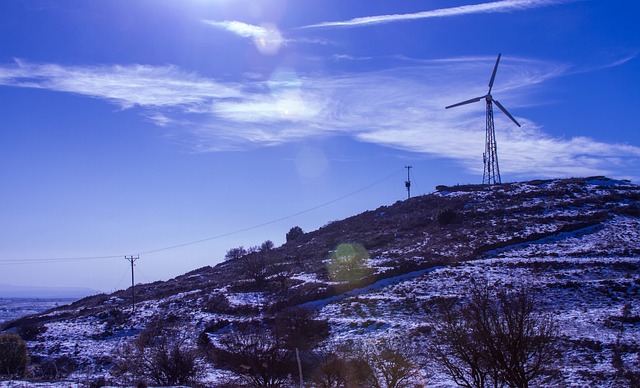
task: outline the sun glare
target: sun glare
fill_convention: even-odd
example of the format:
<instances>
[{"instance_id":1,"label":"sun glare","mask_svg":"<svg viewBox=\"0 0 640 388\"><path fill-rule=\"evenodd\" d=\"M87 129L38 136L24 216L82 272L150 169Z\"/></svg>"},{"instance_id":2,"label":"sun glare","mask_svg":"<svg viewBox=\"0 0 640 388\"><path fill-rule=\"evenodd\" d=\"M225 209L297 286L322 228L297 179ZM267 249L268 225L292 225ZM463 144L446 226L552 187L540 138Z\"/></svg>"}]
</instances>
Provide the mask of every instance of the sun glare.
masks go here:
<instances>
[{"instance_id":1,"label":"sun glare","mask_svg":"<svg viewBox=\"0 0 640 388\"><path fill-rule=\"evenodd\" d=\"M263 24L261 26L264 32L258 36L253 39L257 49L263 54L266 55L274 55L278 53L284 41L282 35L276 26L272 24Z\"/></svg>"}]
</instances>

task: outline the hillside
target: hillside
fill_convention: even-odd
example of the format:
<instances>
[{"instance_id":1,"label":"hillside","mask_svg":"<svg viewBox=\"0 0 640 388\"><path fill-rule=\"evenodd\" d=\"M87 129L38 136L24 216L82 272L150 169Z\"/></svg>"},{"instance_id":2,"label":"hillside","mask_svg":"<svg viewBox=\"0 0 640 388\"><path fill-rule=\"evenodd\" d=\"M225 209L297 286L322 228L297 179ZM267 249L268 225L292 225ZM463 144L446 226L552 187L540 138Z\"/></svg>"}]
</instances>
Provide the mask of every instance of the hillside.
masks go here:
<instances>
[{"instance_id":1,"label":"hillside","mask_svg":"<svg viewBox=\"0 0 640 388\"><path fill-rule=\"evenodd\" d=\"M267 320L290 307L305 305L329 323L329 337L319 344L325 347L353 342L363 343L391 335L406 338L417 350L430 341L432 315L446 301L464 297L474 282L482 281L493 286L509 287L523 284L538 292L541 309L557 317L562 353L544 384L560 386L628 386L631 380L620 372L639 374L640 366L638 339L640 335L640 186L603 177L574 179L534 181L493 186L469 185L437 188L435 193L384 206L291 238L285 245L239 256L212 267L201 268L167 281L136 285L136 313L131 310L131 290L93 296L62 307L5 324L2 330L25 333L35 373L48 377L119 382L110 374L117 352L156 321L179 329L188 344L201 345L203 336L213 343L232 326L252 320ZM214 366L200 357L200 381L211 386L221 382L238 381L236 373ZM431 367L427 354L422 354L421 373L413 380L426 385L456 386L443 372ZM339 257L349 257L355 260L340 264Z\"/></svg>"}]
</instances>

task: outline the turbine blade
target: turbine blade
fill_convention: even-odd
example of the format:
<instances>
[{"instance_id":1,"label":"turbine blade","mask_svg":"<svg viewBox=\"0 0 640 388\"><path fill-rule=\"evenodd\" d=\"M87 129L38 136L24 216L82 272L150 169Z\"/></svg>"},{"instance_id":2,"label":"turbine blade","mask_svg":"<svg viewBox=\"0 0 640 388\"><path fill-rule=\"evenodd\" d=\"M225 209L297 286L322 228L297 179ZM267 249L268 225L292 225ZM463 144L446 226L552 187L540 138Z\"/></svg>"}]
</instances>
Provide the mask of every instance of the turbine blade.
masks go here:
<instances>
[{"instance_id":1,"label":"turbine blade","mask_svg":"<svg viewBox=\"0 0 640 388\"><path fill-rule=\"evenodd\" d=\"M495 104L502 110L504 114L508 116L518 127L522 127L521 126L511 114L496 100L494 99Z\"/></svg>"},{"instance_id":2,"label":"turbine blade","mask_svg":"<svg viewBox=\"0 0 640 388\"><path fill-rule=\"evenodd\" d=\"M498 54L498 55L493 71L489 84L489 90L488 94L490 94L492 89L492 88L495 78L497 70L501 56L501 54Z\"/></svg>"},{"instance_id":3,"label":"turbine blade","mask_svg":"<svg viewBox=\"0 0 640 388\"><path fill-rule=\"evenodd\" d=\"M445 109L447 109L455 107L472 103L479 101L483 98L487 97L485 96L480 96L482 97L478 97L468 100L455 104L445 107Z\"/></svg>"}]
</instances>

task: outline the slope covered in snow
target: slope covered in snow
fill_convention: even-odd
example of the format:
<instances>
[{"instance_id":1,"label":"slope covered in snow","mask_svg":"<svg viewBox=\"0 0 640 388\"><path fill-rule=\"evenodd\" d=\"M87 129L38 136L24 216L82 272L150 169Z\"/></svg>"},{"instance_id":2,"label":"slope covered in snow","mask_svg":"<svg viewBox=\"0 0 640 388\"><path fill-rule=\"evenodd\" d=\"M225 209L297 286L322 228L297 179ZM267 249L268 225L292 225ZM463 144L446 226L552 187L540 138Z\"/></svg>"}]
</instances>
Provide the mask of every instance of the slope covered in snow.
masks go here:
<instances>
[{"instance_id":1,"label":"slope covered in snow","mask_svg":"<svg viewBox=\"0 0 640 388\"><path fill-rule=\"evenodd\" d=\"M203 334L213 343L233 323L268 318L289 307L301 305L314 310L331 325L330 337L320 345L355 342L362 343L394 334L406 339L420 352L429 344L434 313L446 301L465 297L473 283L482 282L494 287L529 286L539 298L541 311L551 312L558 322L562 354L546 380L539 380L539 385L624 387L629 382L620 376L620 359L627 371L639 372L640 326L640 186L596 176L592 178L522 182L490 187L478 186L438 187L438 191L331 223L318 230L304 234L277 248L227 261L217 266L198 269L169 281L136 286L136 314L130 310L130 290L86 298L72 304L6 324L4 330L32 333L27 342L35 369L53 362L71 378L118 380L110 374L116 353L153 322L161 321L180 328L186 342L196 347ZM452 387L454 383L424 356L416 383ZM202 356L200 381L212 385L235 378L233 372L217 369ZM348 271L355 276L345 280L336 268L336 257L345 248L361 261Z\"/></svg>"}]
</instances>

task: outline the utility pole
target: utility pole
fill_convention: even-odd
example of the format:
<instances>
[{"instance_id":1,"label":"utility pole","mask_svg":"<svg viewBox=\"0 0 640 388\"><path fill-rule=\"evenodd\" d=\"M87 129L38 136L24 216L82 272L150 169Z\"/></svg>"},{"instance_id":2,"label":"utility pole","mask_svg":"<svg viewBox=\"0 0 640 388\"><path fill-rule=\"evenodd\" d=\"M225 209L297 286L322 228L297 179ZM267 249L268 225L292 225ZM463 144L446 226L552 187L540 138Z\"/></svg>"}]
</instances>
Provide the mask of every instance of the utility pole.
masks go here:
<instances>
[{"instance_id":1,"label":"utility pole","mask_svg":"<svg viewBox=\"0 0 640 388\"><path fill-rule=\"evenodd\" d=\"M405 184L407 191L408 195L407 199L410 199L411 197L410 190L411 186L410 175L410 169L413 167L409 165L405 166L405 167L407 170L407 181L406 179Z\"/></svg>"},{"instance_id":2,"label":"utility pole","mask_svg":"<svg viewBox=\"0 0 640 388\"><path fill-rule=\"evenodd\" d=\"M132 255L128 257L126 256L125 255L125 259L130 262L131 266L131 278L132 298L132 311L135 315L135 292L134 271L134 262L138 260L140 256L135 256L135 257Z\"/></svg>"}]
</instances>

